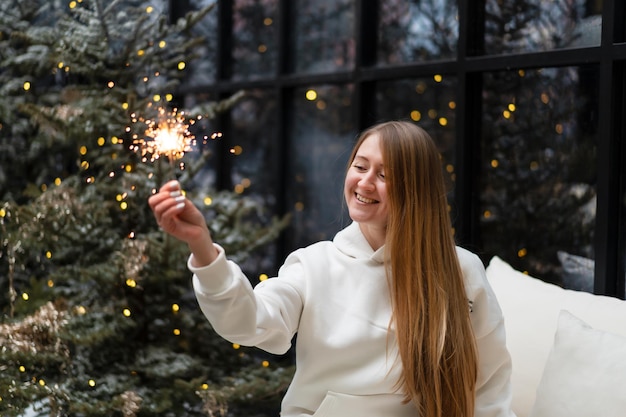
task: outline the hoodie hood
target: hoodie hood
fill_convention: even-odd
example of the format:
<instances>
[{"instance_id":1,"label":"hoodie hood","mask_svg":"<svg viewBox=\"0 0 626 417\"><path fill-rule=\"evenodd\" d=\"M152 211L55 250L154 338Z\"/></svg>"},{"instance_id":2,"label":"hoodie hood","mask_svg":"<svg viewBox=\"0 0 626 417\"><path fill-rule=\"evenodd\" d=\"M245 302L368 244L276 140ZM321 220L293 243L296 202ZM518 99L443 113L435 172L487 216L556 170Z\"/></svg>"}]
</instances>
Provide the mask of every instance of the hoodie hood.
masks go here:
<instances>
[{"instance_id":1,"label":"hoodie hood","mask_svg":"<svg viewBox=\"0 0 626 417\"><path fill-rule=\"evenodd\" d=\"M368 259L378 263L384 263L384 245L375 252L372 248L361 231L359 224L357 222L353 222L348 226L337 233L333 241L338 250L347 256L357 259Z\"/></svg>"}]
</instances>

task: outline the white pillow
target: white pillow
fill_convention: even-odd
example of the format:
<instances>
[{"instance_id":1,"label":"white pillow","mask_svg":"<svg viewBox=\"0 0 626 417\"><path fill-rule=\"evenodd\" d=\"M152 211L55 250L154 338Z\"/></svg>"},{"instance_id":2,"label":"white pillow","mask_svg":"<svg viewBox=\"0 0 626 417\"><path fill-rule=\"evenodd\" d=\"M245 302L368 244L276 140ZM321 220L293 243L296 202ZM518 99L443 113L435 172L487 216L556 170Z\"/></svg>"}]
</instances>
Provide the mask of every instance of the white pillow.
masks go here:
<instances>
[{"instance_id":1,"label":"white pillow","mask_svg":"<svg viewBox=\"0 0 626 417\"><path fill-rule=\"evenodd\" d=\"M544 367L553 344L560 310L567 310L594 328L626 336L626 302L613 297L600 296L578 291L566 290L556 285L550 284L517 271L499 257L493 257L486 269L488 279L496 295L504 316L508 348L512 358L512 368L513 408L518 417L527 417L535 400L537 387L541 379ZM626 417L626 410L622 416Z\"/></svg>"},{"instance_id":2,"label":"white pillow","mask_svg":"<svg viewBox=\"0 0 626 417\"><path fill-rule=\"evenodd\" d=\"M554 345L550 353L537 393L536 400L529 417L624 417L626 413L626 337L598 330L593 328L564 309L560 314Z\"/></svg>"}]
</instances>

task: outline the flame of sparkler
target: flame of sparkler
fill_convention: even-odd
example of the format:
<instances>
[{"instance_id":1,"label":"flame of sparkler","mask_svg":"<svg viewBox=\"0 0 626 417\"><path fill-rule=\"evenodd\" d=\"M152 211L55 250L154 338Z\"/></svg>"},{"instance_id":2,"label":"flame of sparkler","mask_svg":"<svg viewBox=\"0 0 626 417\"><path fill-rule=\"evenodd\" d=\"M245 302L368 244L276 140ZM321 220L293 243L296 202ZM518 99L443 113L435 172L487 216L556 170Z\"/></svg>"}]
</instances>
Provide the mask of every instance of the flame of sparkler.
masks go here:
<instances>
[{"instance_id":1,"label":"flame of sparkler","mask_svg":"<svg viewBox=\"0 0 626 417\"><path fill-rule=\"evenodd\" d=\"M196 142L195 136L188 130L193 121L188 122L185 118L185 113L174 109L170 112L166 112L164 108L158 108L158 116L157 120L138 118L133 114L133 123L143 123L146 127L143 139L136 134L133 135L133 143L130 149L136 152L140 152L144 162L149 160L153 162L163 156L168 158L170 162L182 158L186 152L191 151Z\"/></svg>"}]
</instances>

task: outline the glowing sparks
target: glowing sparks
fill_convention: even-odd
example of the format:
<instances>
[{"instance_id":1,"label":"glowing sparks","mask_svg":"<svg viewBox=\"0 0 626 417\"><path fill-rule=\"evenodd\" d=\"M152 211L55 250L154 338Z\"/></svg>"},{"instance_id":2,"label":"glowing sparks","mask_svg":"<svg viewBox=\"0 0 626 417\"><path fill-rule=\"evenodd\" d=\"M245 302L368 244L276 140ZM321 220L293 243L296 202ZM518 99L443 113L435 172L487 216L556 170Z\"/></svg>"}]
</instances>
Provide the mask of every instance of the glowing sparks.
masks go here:
<instances>
[{"instance_id":1,"label":"glowing sparks","mask_svg":"<svg viewBox=\"0 0 626 417\"><path fill-rule=\"evenodd\" d=\"M140 152L144 162L149 159L152 162L163 156L168 158L171 162L182 158L186 152L191 151L196 143L195 136L188 130L193 121L187 121L184 112L179 112L175 109L168 113L164 108L158 108L158 118L155 120L139 118L135 115L132 115L133 123L141 123L146 126L145 137L141 138L136 134L133 135L133 144L130 149L136 152Z\"/></svg>"}]
</instances>

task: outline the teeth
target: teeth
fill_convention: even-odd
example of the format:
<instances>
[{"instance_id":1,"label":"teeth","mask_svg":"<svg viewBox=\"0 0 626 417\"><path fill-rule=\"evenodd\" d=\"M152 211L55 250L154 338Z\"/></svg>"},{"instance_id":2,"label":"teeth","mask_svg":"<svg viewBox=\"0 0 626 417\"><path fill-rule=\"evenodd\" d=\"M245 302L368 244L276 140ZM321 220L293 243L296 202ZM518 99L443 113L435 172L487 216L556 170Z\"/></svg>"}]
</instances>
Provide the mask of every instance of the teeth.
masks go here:
<instances>
[{"instance_id":1,"label":"teeth","mask_svg":"<svg viewBox=\"0 0 626 417\"><path fill-rule=\"evenodd\" d=\"M359 194L355 194L357 200L364 203L371 204L377 202L376 200L370 199L363 196Z\"/></svg>"}]
</instances>

